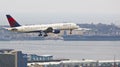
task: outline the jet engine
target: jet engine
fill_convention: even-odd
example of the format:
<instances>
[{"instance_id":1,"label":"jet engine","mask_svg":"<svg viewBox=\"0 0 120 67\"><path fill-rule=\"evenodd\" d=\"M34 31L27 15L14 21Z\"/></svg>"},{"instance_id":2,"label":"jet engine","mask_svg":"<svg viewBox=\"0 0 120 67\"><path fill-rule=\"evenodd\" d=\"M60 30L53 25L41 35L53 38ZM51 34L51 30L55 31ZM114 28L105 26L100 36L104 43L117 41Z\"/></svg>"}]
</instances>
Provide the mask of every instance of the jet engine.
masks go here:
<instances>
[{"instance_id":1,"label":"jet engine","mask_svg":"<svg viewBox=\"0 0 120 67\"><path fill-rule=\"evenodd\" d=\"M53 30L53 33L58 34L60 33L60 30L56 29L57 30Z\"/></svg>"}]
</instances>

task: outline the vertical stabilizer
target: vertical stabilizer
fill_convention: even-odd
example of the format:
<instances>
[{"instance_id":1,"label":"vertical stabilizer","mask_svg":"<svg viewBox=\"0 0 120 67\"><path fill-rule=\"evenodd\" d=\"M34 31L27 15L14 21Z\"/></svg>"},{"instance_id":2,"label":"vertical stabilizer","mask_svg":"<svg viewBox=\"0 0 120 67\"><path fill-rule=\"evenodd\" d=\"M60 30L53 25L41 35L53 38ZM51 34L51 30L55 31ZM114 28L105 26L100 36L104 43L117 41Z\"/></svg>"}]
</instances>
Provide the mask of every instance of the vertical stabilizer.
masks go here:
<instances>
[{"instance_id":1,"label":"vertical stabilizer","mask_svg":"<svg viewBox=\"0 0 120 67\"><path fill-rule=\"evenodd\" d=\"M18 23L17 22L12 16L8 15L6 15L6 16L11 27L15 27L22 26Z\"/></svg>"}]
</instances>

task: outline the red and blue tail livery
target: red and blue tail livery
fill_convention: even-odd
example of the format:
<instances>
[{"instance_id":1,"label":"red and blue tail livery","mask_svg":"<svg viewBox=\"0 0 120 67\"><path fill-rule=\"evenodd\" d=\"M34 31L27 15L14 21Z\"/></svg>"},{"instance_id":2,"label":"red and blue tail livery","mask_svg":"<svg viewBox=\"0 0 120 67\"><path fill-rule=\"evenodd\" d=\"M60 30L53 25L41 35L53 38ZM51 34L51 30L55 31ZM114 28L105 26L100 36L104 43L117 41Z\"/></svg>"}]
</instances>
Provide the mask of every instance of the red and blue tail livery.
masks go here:
<instances>
[{"instance_id":1,"label":"red and blue tail livery","mask_svg":"<svg viewBox=\"0 0 120 67\"><path fill-rule=\"evenodd\" d=\"M22 26L18 23L17 22L12 16L8 15L6 15L7 18L11 27L17 27Z\"/></svg>"}]
</instances>

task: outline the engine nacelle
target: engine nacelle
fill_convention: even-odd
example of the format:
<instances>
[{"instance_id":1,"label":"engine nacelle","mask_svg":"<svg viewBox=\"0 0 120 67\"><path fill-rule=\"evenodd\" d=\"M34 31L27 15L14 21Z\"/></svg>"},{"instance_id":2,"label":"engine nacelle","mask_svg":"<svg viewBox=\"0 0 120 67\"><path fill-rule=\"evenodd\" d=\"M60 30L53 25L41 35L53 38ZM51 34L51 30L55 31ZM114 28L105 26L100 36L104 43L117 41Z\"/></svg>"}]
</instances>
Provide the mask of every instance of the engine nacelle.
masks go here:
<instances>
[{"instance_id":1,"label":"engine nacelle","mask_svg":"<svg viewBox=\"0 0 120 67\"><path fill-rule=\"evenodd\" d=\"M60 30L53 30L53 33L58 34L60 33Z\"/></svg>"}]
</instances>

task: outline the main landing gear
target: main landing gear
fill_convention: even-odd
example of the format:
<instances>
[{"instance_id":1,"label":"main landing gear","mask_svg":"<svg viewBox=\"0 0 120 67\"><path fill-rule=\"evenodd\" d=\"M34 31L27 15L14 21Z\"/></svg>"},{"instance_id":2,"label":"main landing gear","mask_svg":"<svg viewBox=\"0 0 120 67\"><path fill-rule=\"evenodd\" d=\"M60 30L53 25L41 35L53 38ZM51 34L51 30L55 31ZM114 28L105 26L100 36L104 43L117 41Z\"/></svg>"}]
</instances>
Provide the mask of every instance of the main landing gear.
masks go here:
<instances>
[{"instance_id":1,"label":"main landing gear","mask_svg":"<svg viewBox=\"0 0 120 67\"><path fill-rule=\"evenodd\" d=\"M47 28L46 30L42 31L39 32L41 33L37 36L45 36L44 37L48 36L47 33L53 32L53 28L51 27ZM43 34L44 34L45 35L43 35Z\"/></svg>"},{"instance_id":2,"label":"main landing gear","mask_svg":"<svg viewBox=\"0 0 120 67\"><path fill-rule=\"evenodd\" d=\"M44 37L48 36L47 33L44 32L44 35L40 32L41 33L37 36L45 36Z\"/></svg>"},{"instance_id":3,"label":"main landing gear","mask_svg":"<svg viewBox=\"0 0 120 67\"><path fill-rule=\"evenodd\" d=\"M70 34L72 34L72 29L70 29Z\"/></svg>"}]
</instances>

